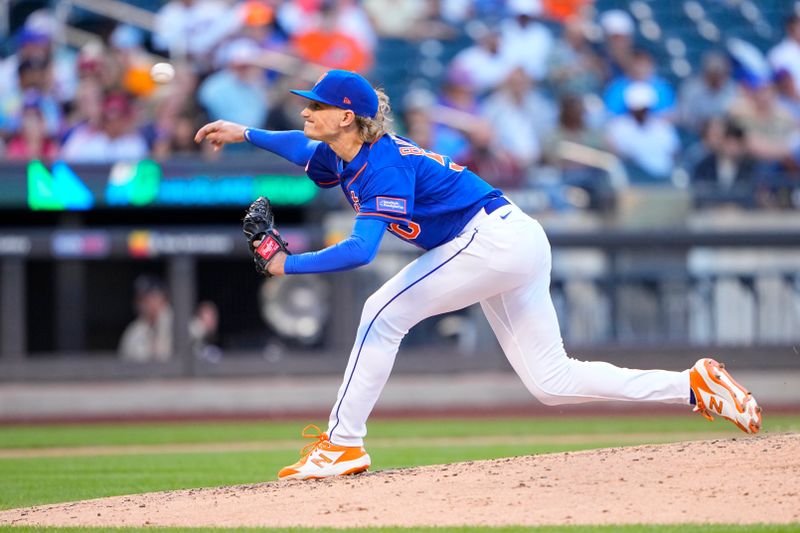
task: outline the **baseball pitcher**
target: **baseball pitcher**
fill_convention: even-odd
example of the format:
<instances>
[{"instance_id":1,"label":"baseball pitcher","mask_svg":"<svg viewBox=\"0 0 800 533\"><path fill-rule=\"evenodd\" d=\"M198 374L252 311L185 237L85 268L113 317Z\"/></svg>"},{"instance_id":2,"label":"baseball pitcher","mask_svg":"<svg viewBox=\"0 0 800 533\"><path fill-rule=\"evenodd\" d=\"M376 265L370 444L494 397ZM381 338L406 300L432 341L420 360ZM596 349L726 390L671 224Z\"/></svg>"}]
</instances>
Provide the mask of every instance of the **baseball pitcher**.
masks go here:
<instances>
[{"instance_id":1,"label":"baseball pitcher","mask_svg":"<svg viewBox=\"0 0 800 533\"><path fill-rule=\"evenodd\" d=\"M371 461L363 445L367 420L390 374L399 345L410 328L427 317L460 309L479 302L508 360L529 391L546 406L608 400L661 402L691 405L710 420L717 413L748 433L756 433L761 427L761 412L754 397L715 360L706 357L684 372L619 368L607 363L575 360L566 355L550 293L551 248L542 226L478 176L445 156L428 151L389 130L389 99L357 73L331 69L309 90L291 91L307 99L303 131L265 131L223 121L206 124L196 133L196 143L205 139L218 149L226 144L246 141L304 167L309 178L322 188L340 188L355 212L355 225L349 238L320 251L291 255L274 227L267 199L257 199L248 211L243 228L252 248L257 271L272 276L330 272L356 268L372 261L386 232L426 250L367 299L340 388L324 433L309 425L302 434L313 442L303 450L301 460L279 471L279 478L311 479L358 473L368 469Z\"/></svg>"}]
</instances>

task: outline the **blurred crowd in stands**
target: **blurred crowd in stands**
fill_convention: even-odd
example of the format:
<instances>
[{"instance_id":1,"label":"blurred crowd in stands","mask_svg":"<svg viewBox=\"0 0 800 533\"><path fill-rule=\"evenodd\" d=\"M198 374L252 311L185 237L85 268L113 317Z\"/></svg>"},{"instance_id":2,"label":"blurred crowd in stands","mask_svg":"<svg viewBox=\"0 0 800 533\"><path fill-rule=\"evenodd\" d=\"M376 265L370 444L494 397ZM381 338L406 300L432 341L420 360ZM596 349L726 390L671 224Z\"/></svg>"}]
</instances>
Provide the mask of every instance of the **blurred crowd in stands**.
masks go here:
<instances>
[{"instance_id":1,"label":"blurred crowd in stands","mask_svg":"<svg viewBox=\"0 0 800 533\"><path fill-rule=\"evenodd\" d=\"M773 43L763 52L745 43L708 45L700 61L682 76L668 75L641 40L637 19L627 10L605 7L603 2L528 0L252 0L153 0L131 3L150 8L154 14L153 32L122 23L99 25L99 39L78 47L58 46L59 26L50 10L35 10L8 38L13 45L0 64L0 120L4 160L57 159L82 163L185 157L220 157L192 141L196 128L207 120L224 119L268 129L302 129L302 101L287 90L309 86L326 67L361 71L377 85L385 85L395 107L395 129L426 148L464 163L495 185L509 189L540 186L583 191L583 196L560 195L562 203L583 207L603 207L613 189L629 183L692 186L708 202L728 201L749 207L800 207L800 16L788 5ZM419 72L419 66L380 52L403 44L448 51L439 71L431 70L426 78L391 87L381 73ZM153 64L166 61L175 65L175 78L158 84L149 73ZM232 146L230 151L246 151L248 146Z\"/></svg>"}]
</instances>

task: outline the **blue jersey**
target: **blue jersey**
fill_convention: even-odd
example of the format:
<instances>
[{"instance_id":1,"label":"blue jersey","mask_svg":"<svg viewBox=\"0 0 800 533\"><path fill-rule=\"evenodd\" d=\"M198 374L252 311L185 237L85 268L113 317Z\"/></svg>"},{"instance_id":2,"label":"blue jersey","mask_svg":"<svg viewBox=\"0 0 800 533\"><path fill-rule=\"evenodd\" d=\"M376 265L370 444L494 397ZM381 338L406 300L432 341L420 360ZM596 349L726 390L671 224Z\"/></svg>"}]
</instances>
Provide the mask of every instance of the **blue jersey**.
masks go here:
<instances>
[{"instance_id":1,"label":"blue jersey","mask_svg":"<svg viewBox=\"0 0 800 533\"><path fill-rule=\"evenodd\" d=\"M492 199L502 195L501 191L492 187L475 174L444 156L424 150L408 139L386 134L370 145L365 143L354 159L344 167L342 161L326 143L320 143L306 166L307 175L318 185L326 188L340 186L359 217L373 217L387 222L389 231L402 239L428 250L447 242L454 238L480 209Z\"/></svg>"}]
</instances>

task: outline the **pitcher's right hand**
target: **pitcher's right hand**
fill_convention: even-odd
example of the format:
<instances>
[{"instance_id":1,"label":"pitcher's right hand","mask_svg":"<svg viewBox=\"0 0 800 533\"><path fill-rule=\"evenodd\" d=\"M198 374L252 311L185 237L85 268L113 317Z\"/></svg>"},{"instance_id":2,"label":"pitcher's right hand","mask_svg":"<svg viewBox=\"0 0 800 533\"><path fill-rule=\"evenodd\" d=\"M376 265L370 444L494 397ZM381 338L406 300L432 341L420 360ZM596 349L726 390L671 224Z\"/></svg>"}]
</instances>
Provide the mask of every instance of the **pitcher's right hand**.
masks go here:
<instances>
[{"instance_id":1,"label":"pitcher's right hand","mask_svg":"<svg viewBox=\"0 0 800 533\"><path fill-rule=\"evenodd\" d=\"M222 120L218 120L207 124L200 128L194 137L194 141L199 144L203 139L207 139L212 145L215 151L220 149L226 144L243 142L245 139L244 133L247 128L245 126L231 122Z\"/></svg>"}]
</instances>

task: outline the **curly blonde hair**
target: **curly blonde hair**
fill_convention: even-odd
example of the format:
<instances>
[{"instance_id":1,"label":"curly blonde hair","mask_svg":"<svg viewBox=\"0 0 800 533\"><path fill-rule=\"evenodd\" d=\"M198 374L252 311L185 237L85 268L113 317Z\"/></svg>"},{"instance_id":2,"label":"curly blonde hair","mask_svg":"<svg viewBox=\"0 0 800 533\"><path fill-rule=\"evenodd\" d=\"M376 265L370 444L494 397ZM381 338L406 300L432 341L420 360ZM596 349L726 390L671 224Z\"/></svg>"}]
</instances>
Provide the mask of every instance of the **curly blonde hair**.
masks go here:
<instances>
[{"instance_id":1,"label":"curly blonde hair","mask_svg":"<svg viewBox=\"0 0 800 533\"><path fill-rule=\"evenodd\" d=\"M382 89L376 89L375 91L378 98L378 110L374 118L369 118L360 116L356 116L356 122L361 140L367 143L371 143L377 140L385 134L393 134L394 132L391 126L392 119L391 114L391 108L388 95L385 94Z\"/></svg>"}]
</instances>

